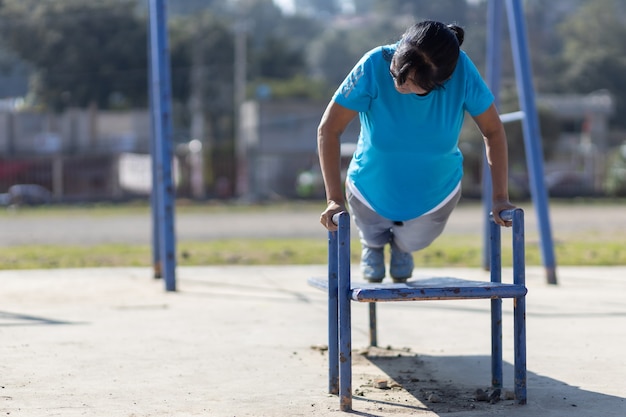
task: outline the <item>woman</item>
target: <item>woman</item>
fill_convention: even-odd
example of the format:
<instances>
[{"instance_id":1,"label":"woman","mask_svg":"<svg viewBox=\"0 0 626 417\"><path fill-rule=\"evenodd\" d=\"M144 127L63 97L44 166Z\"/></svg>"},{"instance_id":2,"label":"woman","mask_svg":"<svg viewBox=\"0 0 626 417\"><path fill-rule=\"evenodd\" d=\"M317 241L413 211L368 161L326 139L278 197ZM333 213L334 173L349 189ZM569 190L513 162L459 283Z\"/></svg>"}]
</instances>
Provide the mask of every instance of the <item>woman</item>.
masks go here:
<instances>
[{"instance_id":1,"label":"woman","mask_svg":"<svg viewBox=\"0 0 626 417\"><path fill-rule=\"evenodd\" d=\"M458 147L458 140L465 113L469 113L483 135L493 184L492 205L495 222L506 227L511 225L499 217L501 210L514 208L508 197L508 158L505 132L494 104L494 98L469 57L460 49L464 36L463 28L434 21L424 21L411 26L396 44L377 47L364 55L337 90L323 114L318 130L318 150L327 198L327 207L319 220L330 231L337 230L331 216L346 209L346 201L359 232L362 248L361 265L363 277L370 282L381 282L385 276L384 248L388 243L391 249L390 274L393 282L404 282L411 277L413 269L412 253L426 247L441 234L448 218L461 197L462 155ZM361 129L356 150L348 169L344 195L340 171L340 136L349 123L359 115Z\"/></svg>"}]
</instances>

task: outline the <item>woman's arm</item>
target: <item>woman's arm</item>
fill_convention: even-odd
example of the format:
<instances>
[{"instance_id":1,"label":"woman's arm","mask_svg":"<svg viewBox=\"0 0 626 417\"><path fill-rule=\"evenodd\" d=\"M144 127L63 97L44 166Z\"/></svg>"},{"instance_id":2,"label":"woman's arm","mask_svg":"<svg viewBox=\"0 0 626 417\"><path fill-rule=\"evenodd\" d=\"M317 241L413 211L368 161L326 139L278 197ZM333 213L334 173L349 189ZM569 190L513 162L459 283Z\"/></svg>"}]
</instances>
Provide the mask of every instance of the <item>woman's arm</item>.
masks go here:
<instances>
[{"instance_id":1,"label":"woman's arm","mask_svg":"<svg viewBox=\"0 0 626 417\"><path fill-rule=\"evenodd\" d=\"M473 118L481 132L484 140L487 160L490 168L492 183L492 209L494 220L497 224L504 226L510 226L512 222L506 222L500 218L499 214L502 210L516 208L509 202L508 185L508 161L507 144L505 131L496 108L493 103L486 111L474 117Z\"/></svg>"},{"instance_id":2,"label":"woman's arm","mask_svg":"<svg viewBox=\"0 0 626 417\"><path fill-rule=\"evenodd\" d=\"M333 215L345 209L344 193L341 178L341 171L340 138L345 129L352 120L356 117L358 113L331 101L327 107L323 115L318 128L317 138L319 159L325 187L327 202L327 209L321 214L320 221L329 231L335 231L337 227L332 220Z\"/></svg>"}]
</instances>

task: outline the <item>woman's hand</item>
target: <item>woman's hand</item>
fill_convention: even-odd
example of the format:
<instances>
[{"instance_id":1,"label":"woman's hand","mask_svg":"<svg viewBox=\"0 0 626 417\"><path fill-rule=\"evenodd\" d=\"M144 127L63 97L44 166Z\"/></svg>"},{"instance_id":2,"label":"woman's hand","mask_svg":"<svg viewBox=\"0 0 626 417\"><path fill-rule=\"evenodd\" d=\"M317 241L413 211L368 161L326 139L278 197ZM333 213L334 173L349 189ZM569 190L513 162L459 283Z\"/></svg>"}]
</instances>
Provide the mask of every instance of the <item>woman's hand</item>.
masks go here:
<instances>
[{"instance_id":1,"label":"woman's hand","mask_svg":"<svg viewBox=\"0 0 626 417\"><path fill-rule=\"evenodd\" d=\"M492 213L494 222L501 226L509 227L512 225L512 221L505 221L500 217L500 213L504 210L516 209L516 207L507 200L494 200L492 203Z\"/></svg>"},{"instance_id":2,"label":"woman's hand","mask_svg":"<svg viewBox=\"0 0 626 417\"><path fill-rule=\"evenodd\" d=\"M333 221L333 217L334 215L343 211L346 211L344 206L336 202L331 200L328 204L327 208L322 213L320 217L320 223L329 231L337 231L337 225Z\"/></svg>"}]
</instances>

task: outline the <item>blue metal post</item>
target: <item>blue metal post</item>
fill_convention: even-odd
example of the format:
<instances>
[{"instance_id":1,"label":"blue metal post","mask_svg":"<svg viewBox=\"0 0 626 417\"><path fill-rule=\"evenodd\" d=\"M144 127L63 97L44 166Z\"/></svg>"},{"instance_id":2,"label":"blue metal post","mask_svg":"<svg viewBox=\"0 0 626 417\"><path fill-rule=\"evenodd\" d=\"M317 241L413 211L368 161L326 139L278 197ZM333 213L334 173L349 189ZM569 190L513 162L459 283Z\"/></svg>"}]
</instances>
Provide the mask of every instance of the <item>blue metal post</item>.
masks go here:
<instances>
[{"instance_id":1,"label":"blue metal post","mask_svg":"<svg viewBox=\"0 0 626 417\"><path fill-rule=\"evenodd\" d=\"M492 372L492 388L502 388L503 375L502 358L502 298L491 299L491 322L492 352L491 356ZM490 227L490 266L491 282L501 283L501 230L499 225L494 222L490 216L488 219Z\"/></svg>"},{"instance_id":2,"label":"blue metal post","mask_svg":"<svg viewBox=\"0 0 626 417\"><path fill-rule=\"evenodd\" d=\"M351 364L352 360L351 355L351 301L350 292L351 288L350 277L350 217L348 213L344 212L339 216L338 229L338 273L339 321L339 348L340 386L339 390L340 402L340 407L342 411L350 411L352 408L352 377Z\"/></svg>"},{"instance_id":3,"label":"blue metal post","mask_svg":"<svg viewBox=\"0 0 626 417\"><path fill-rule=\"evenodd\" d=\"M374 347L378 346L377 341L377 321L376 306L376 302L369 302L369 323L370 331L369 329L370 337L370 347Z\"/></svg>"},{"instance_id":4,"label":"blue metal post","mask_svg":"<svg viewBox=\"0 0 626 417\"><path fill-rule=\"evenodd\" d=\"M548 196L544 181L543 156L541 146L541 138L532 80L532 72L528 52L525 23L521 0L507 0L506 4L512 44L517 86L521 108L525 115L522 121L532 197L538 217L543 262L546 269L548 284L557 284L555 257L548 210Z\"/></svg>"},{"instance_id":5,"label":"blue metal post","mask_svg":"<svg viewBox=\"0 0 626 417\"><path fill-rule=\"evenodd\" d=\"M152 248L153 270L153 276L156 280L162 278L162 271L160 253L160 225L157 210L160 199L158 195L158 187L153 185L158 183L157 176L157 166L155 157L158 147L156 141L156 132L158 128L156 125L156 119L153 111L150 112L151 128L150 148L151 160L151 184L153 184L150 195L152 234ZM149 79L148 92L150 107L152 110L153 106L152 75L150 70L148 76ZM150 41L150 37L148 37L148 44L147 46L149 54L151 48Z\"/></svg>"},{"instance_id":6,"label":"blue metal post","mask_svg":"<svg viewBox=\"0 0 626 417\"><path fill-rule=\"evenodd\" d=\"M176 291L175 267L176 269L174 222L174 189L172 179L172 153L171 149L172 135L171 112L171 85L169 63L169 53L167 31L167 17L165 0L150 0L150 57L151 107L154 123L155 144L152 157L155 161L156 175L152 176L157 180L153 185L157 202L156 206L159 229L160 258L162 267L162 272L165 279L165 290L170 291Z\"/></svg>"},{"instance_id":7,"label":"blue metal post","mask_svg":"<svg viewBox=\"0 0 626 417\"><path fill-rule=\"evenodd\" d=\"M329 393L334 394L339 394L339 343L338 322L339 318L338 313L338 232L328 232L328 330L329 386Z\"/></svg>"},{"instance_id":8,"label":"blue metal post","mask_svg":"<svg viewBox=\"0 0 626 417\"><path fill-rule=\"evenodd\" d=\"M487 37L486 62L486 81L495 98L494 103L499 108L499 100L501 81L501 47L502 21L503 9L501 0L489 0L487 22L488 26ZM485 154L483 152L482 177L482 187L483 221L484 226L483 239L483 268L487 270L490 264L489 256L490 256L489 246L490 226L491 222L490 217L492 202L492 185L490 171Z\"/></svg>"},{"instance_id":9,"label":"blue metal post","mask_svg":"<svg viewBox=\"0 0 626 417\"><path fill-rule=\"evenodd\" d=\"M152 208L151 212L152 234L152 247L153 269L153 276L155 279L159 279L163 277L160 249L161 248L160 239L161 232L160 229L160 224L158 212L158 207L161 200L158 195L157 187L153 186L150 198L150 203ZM154 156L151 158L152 168L152 184L157 184L157 174L156 162L154 157L155 153L155 146L152 147L151 154ZM154 145L154 137L152 141Z\"/></svg>"},{"instance_id":10,"label":"blue metal post","mask_svg":"<svg viewBox=\"0 0 626 417\"><path fill-rule=\"evenodd\" d=\"M515 397L519 404L526 404L527 400L527 375L526 352L526 327L525 320L526 310L525 297L519 297L514 299L514 365ZM514 284L525 286L525 257L524 214L522 209L516 209L513 215L513 266Z\"/></svg>"}]
</instances>

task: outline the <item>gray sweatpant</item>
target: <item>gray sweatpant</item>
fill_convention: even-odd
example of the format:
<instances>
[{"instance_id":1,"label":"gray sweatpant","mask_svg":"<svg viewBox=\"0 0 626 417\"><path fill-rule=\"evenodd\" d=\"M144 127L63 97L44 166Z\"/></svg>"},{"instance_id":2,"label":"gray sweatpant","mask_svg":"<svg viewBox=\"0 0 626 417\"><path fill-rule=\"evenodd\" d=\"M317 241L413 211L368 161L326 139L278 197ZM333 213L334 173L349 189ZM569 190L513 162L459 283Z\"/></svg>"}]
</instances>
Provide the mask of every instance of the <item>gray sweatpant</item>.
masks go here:
<instances>
[{"instance_id":1,"label":"gray sweatpant","mask_svg":"<svg viewBox=\"0 0 626 417\"><path fill-rule=\"evenodd\" d=\"M348 206L352 217L359 231L360 240L362 245L374 248L384 247L388 242L402 251L407 252L415 252L428 246L442 233L450 215L460 199L461 195L460 189L445 205L435 211L407 221L399 222L384 218L368 207L351 193L347 186L346 193Z\"/></svg>"}]
</instances>

